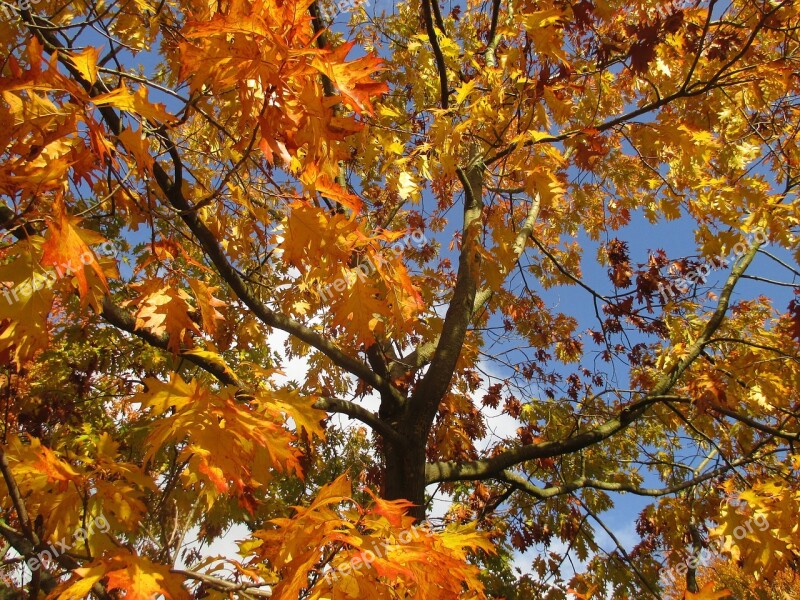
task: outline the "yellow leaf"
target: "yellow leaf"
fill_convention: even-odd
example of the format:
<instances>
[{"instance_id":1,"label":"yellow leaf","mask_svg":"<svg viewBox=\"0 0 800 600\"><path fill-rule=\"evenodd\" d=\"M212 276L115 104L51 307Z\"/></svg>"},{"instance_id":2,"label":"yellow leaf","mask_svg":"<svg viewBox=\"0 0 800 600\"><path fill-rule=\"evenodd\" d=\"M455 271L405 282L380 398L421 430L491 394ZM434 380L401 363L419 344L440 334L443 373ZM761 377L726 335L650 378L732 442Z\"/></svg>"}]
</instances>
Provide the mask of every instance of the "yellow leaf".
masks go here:
<instances>
[{"instance_id":1,"label":"yellow leaf","mask_svg":"<svg viewBox=\"0 0 800 600\"><path fill-rule=\"evenodd\" d=\"M163 104L156 104L152 103L147 100L147 91L145 87L141 86L136 93L132 93L124 86L111 92L97 96L92 99L93 104L97 106L111 106L120 110L133 113L141 116L147 119L163 123L174 121L175 117L169 114L166 110Z\"/></svg>"},{"instance_id":2,"label":"yellow leaf","mask_svg":"<svg viewBox=\"0 0 800 600\"><path fill-rule=\"evenodd\" d=\"M213 336L217 333L218 327L218 322L224 321L224 316L216 309L227 305L226 303L214 297L213 294L218 288L208 286L203 282L197 279L188 278L188 282L194 294L200 313L204 330Z\"/></svg>"},{"instance_id":3,"label":"yellow leaf","mask_svg":"<svg viewBox=\"0 0 800 600\"><path fill-rule=\"evenodd\" d=\"M524 20L525 28L529 31L534 29L543 28L559 23L564 19L564 12L556 7L551 9L545 10L535 12L525 15Z\"/></svg>"},{"instance_id":4,"label":"yellow leaf","mask_svg":"<svg viewBox=\"0 0 800 600\"><path fill-rule=\"evenodd\" d=\"M474 90L477 84L478 80L477 79L473 79L459 87L456 93L456 104L461 104Z\"/></svg>"},{"instance_id":5,"label":"yellow leaf","mask_svg":"<svg viewBox=\"0 0 800 600\"><path fill-rule=\"evenodd\" d=\"M124 304L132 304L139 307L136 313L136 329L142 329L147 328L155 334L168 336L168 349L173 352L179 352L182 346L190 344L190 333L200 333L194 321L189 317L190 309L187 301L190 297L184 291L169 285L163 286L163 281L157 279L146 281L138 286L143 293L137 298Z\"/></svg>"},{"instance_id":6,"label":"yellow leaf","mask_svg":"<svg viewBox=\"0 0 800 600\"><path fill-rule=\"evenodd\" d=\"M84 79L93 85L97 80L97 67L100 51L100 49L95 47L87 47L83 52L71 55L68 59L80 73Z\"/></svg>"},{"instance_id":7,"label":"yellow leaf","mask_svg":"<svg viewBox=\"0 0 800 600\"><path fill-rule=\"evenodd\" d=\"M55 202L54 210L56 214L48 229L47 236L42 247L41 265L53 268L58 278L74 276L81 298L87 295L89 288L85 271L85 267L90 266L107 290L107 282L104 271L97 262L97 258L87 244L99 244L106 240L96 232L78 227L80 219L67 213L63 200Z\"/></svg>"},{"instance_id":8,"label":"yellow leaf","mask_svg":"<svg viewBox=\"0 0 800 600\"><path fill-rule=\"evenodd\" d=\"M567 17L566 13L557 8L553 8L524 15L523 22L528 36L532 41L537 52L557 59L566 64L567 56L563 50L562 23Z\"/></svg>"},{"instance_id":9,"label":"yellow leaf","mask_svg":"<svg viewBox=\"0 0 800 600\"><path fill-rule=\"evenodd\" d=\"M162 382L154 378L148 378L144 382L147 387L146 391L142 392L133 397L133 401L142 403L143 408L152 408L155 415L161 415L173 405L179 410L196 398L201 392L197 381L186 382L177 373L173 373L170 382Z\"/></svg>"},{"instance_id":10,"label":"yellow leaf","mask_svg":"<svg viewBox=\"0 0 800 600\"><path fill-rule=\"evenodd\" d=\"M101 565L96 565L92 567L80 568L74 570L72 579L56 589L47 598L47 600L84 600L90 596L90 592L93 586L101 580L105 573L105 568Z\"/></svg>"},{"instance_id":11,"label":"yellow leaf","mask_svg":"<svg viewBox=\"0 0 800 600\"><path fill-rule=\"evenodd\" d=\"M387 312L386 307L378 298L378 291L357 271L353 271L347 274L351 280L346 290L339 296L335 297L337 301L335 305L333 323L353 333L357 339L369 345L375 340L374 336L380 321L380 316Z\"/></svg>"},{"instance_id":12,"label":"yellow leaf","mask_svg":"<svg viewBox=\"0 0 800 600\"><path fill-rule=\"evenodd\" d=\"M199 357L222 368L232 379L236 378L235 373L218 353L209 350L199 349L192 349L182 352L182 355L190 355Z\"/></svg>"},{"instance_id":13,"label":"yellow leaf","mask_svg":"<svg viewBox=\"0 0 800 600\"><path fill-rule=\"evenodd\" d=\"M410 173L403 171L399 174L398 179L397 192L404 201L412 197L416 198L419 193L419 187Z\"/></svg>"},{"instance_id":14,"label":"yellow leaf","mask_svg":"<svg viewBox=\"0 0 800 600\"><path fill-rule=\"evenodd\" d=\"M0 357L15 363L18 369L49 345L48 318L53 302L53 292L47 287L41 288L42 279L37 279L38 274L25 276L23 271L18 270L20 265L16 262L0 269L4 274L0 276L0 281L11 281L9 288L3 291L3 298L0 298L0 319L8 319L7 323L0 328ZM15 271L14 275L7 275L11 270Z\"/></svg>"},{"instance_id":15,"label":"yellow leaf","mask_svg":"<svg viewBox=\"0 0 800 600\"><path fill-rule=\"evenodd\" d=\"M477 523L473 522L465 525L454 525L448 526L446 530L438 536L444 546L454 551L462 551L465 549L469 549L473 550L480 549L490 553L495 553L494 547L486 533L477 531Z\"/></svg>"},{"instance_id":16,"label":"yellow leaf","mask_svg":"<svg viewBox=\"0 0 800 600\"><path fill-rule=\"evenodd\" d=\"M125 128L117 137L124 147L132 161L132 166L141 174L146 174L151 175L154 161L148 140L143 136L140 129L135 129Z\"/></svg>"},{"instance_id":17,"label":"yellow leaf","mask_svg":"<svg viewBox=\"0 0 800 600\"><path fill-rule=\"evenodd\" d=\"M119 590L125 592L125 600L151 600L161 594L169 600L189 600L191 596L183 586L183 578L171 572L168 566L157 564L152 562L146 558L127 553L120 553L109 567L121 567L107 572L107 582L106 586L109 591Z\"/></svg>"},{"instance_id":18,"label":"yellow leaf","mask_svg":"<svg viewBox=\"0 0 800 600\"><path fill-rule=\"evenodd\" d=\"M313 435L322 440L325 436L325 430L319 423L325 416L324 411L313 408L314 399L300 396L300 391L286 388L264 393L269 396L269 401L293 420L298 431L304 430L310 439Z\"/></svg>"}]
</instances>

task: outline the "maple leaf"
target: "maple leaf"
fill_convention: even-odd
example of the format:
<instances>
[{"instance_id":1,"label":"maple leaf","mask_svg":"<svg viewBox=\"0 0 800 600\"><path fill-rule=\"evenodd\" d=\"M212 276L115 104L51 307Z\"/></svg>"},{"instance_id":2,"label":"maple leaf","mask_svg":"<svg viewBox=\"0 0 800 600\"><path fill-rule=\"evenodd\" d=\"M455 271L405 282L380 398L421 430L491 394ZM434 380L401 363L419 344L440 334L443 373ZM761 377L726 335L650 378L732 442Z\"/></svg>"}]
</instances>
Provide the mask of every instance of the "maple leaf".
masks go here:
<instances>
[{"instance_id":1,"label":"maple leaf","mask_svg":"<svg viewBox=\"0 0 800 600\"><path fill-rule=\"evenodd\" d=\"M53 591L47 598L49 600L84 600L91 595L91 591L94 585L98 584L104 576L106 571L103 564L97 564L91 567L83 567L74 570L72 579L62 584Z\"/></svg>"},{"instance_id":2,"label":"maple leaf","mask_svg":"<svg viewBox=\"0 0 800 600\"><path fill-rule=\"evenodd\" d=\"M372 75L382 70L380 66L382 61L374 56L365 56L345 63L345 59L355 42L348 42L332 50L327 50L316 55L310 64L331 80L343 97L350 101L351 106L359 113L364 112L374 114L370 99L375 96L388 91L388 86L382 82L377 82L372 79Z\"/></svg>"},{"instance_id":3,"label":"maple leaf","mask_svg":"<svg viewBox=\"0 0 800 600\"><path fill-rule=\"evenodd\" d=\"M96 83L98 75L98 61L100 57L101 49L96 47L87 47L82 52L74 53L69 56L69 60L72 64L89 84L93 85Z\"/></svg>"},{"instance_id":4,"label":"maple leaf","mask_svg":"<svg viewBox=\"0 0 800 600\"><path fill-rule=\"evenodd\" d=\"M369 345L375 341L375 334L379 329L381 316L386 315L386 305L379 299L378 290L356 272L345 273L348 283L347 289L335 301L336 310L334 314L333 323L353 333L357 340Z\"/></svg>"},{"instance_id":5,"label":"maple leaf","mask_svg":"<svg viewBox=\"0 0 800 600\"><path fill-rule=\"evenodd\" d=\"M167 123L176 119L175 117L169 114L166 110L163 104L156 104L149 102L147 98L148 94L146 86L140 86L135 93L131 93L127 87L123 86L108 93L92 97L92 103L98 107L109 106L139 115L147 119L162 123Z\"/></svg>"},{"instance_id":6,"label":"maple leaf","mask_svg":"<svg viewBox=\"0 0 800 600\"><path fill-rule=\"evenodd\" d=\"M524 15L524 22L526 31L533 41L538 51L545 55L551 56L567 64L567 55L563 52L560 30L567 14L557 7L548 10L538 11Z\"/></svg>"},{"instance_id":7,"label":"maple leaf","mask_svg":"<svg viewBox=\"0 0 800 600\"><path fill-rule=\"evenodd\" d=\"M141 174L152 175L152 169L154 162L150 147L150 141L143 134L142 129L136 129L126 128L116 136L121 143L131 158L130 165Z\"/></svg>"},{"instance_id":8,"label":"maple leaf","mask_svg":"<svg viewBox=\"0 0 800 600\"><path fill-rule=\"evenodd\" d=\"M46 267L52 267L56 273L66 278L74 274L81 299L87 295L89 288L85 271L87 266L93 270L106 289L108 284L103 269L97 262L97 258L90 248L88 244L99 244L106 241L103 237L95 232L79 227L80 219L68 214L63 201L58 200L54 206L55 217L51 222L42 249L41 264Z\"/></svg>"},{"instance_id":9,"label":"maple leaf","mask_svg":"<svg viewBox=\"0 0 800 600\"><path fill-rule=\"evenodd\" d=\"M126 303L138 306L136 313L136 327L148 329L157 335L168 334L168 348L173 352L178 353L183 345L191 346L191 333L200 334L199 329L189 315L189 304L190 296L181 289L176 289L170 286L160 287L161 282L156 279L138 286L142 294L134 300Z\"/></svg>"},{"instance_id":10,"label":"maple leaf","mask_svg":"<svg viewBox=\"0 0 800 600\"><path fill-rule=\"evenodd\" d=\"M72 580L55 591L48 597L54 600L76 600L85 598L93 586L104 578L106 590L124 592L124 598L132 600L149 600L162 595L169 600L189 600L191 596L183 585L184 578L172 572L169 567L155 563L146 558L126 552L118 552L105 556L94 562L92 566L76 569Z\"/></svg>"},{"instance_id":11,"label":"maple leaf","mask_svg":"<svg viewBox=\"0 0 800 600\"><path fill-rule=\"evenodd\" d=\"M145 381L146 389L135 397L142 403L143 408L152 408L155 415L161 415L173 406L179 410L186 406L204 391L197 380L186 381L174 372L169 381L165 382L152 378Z\"/></svg>"},{"instance_id":12,"label":"maple leaf","mask_svg":"<svg viewBox=\"0 0 800 600\"><path fill-rule=\"evenodd\" d=\"M290 204L291 211L286 219L284 238L280 245L286 261L293 266L302 267L308 262L319 263L320 259L335 260L346 260L357 243L365 237L358 232L358 223L340 214L330 217L321 209L303 202Z\"/></svg>"},{"instance_id":13,"label":"maple leaf","mask_svg":"<svg viewBox=\"0 0 800 600\"><path fill-rule=\"evenodd\" d=\"M359 212L363 206L363 202L356 196L348 192L336 183L324 176L320 176L315 179L314 185L315 189L324 196L331 199L337 203L349 208L355 212Z\"/></svg>"},{"instance_id":14,"label":"maple leaf","mask_svg":"<svg viewBox=\"0 0 800 600\"><path fill-rule=\"evenodd\" d=\"M303 430L310 440L313 435L320 439L325 439L324 428L319 424L324 415L318 410L313 408L314 398L303 398L298 391L284 388L262 392L267 403L275 407L293 420L297 431ZM256 396L257 402L265 401Z\"/></svg>"},{"instance_id":15,"label":"maple leaf","mask_svg":"<svg viewBox=\"0 0 800 600\"><path fill-rule=\"evenodd\" d=\"M150 378L146 381L147 389L134 397L131 401L141 403L143 410L152 409L152 415L163 416L171 406L175 413L154 423L147 438L146 462L154 458L161 448L169 443L187 441L179 456L189 464L189 480L200 479L212 483L215 493L208 491L207 500L211 504L218 493L227 492L232 484L236 495L244 501L249 486L262 485L269 480L274 469L299 475L301 471L297 452L292 443L295 438L282 424L285 420L283 410L296 419L296 427L304 426L311 434L319 430L299 403L284 397L285 402L262 394L253 407L236 401L231 388L215 394L195 380L188 383L178 376L173 376L169 383Z\"/></svg>"},{"instance_id":16,"label":"maple leaf","mask_svg":"<svg viewBox=\"0 0 800 600\"><path fill-rule=\"evenodd\" d=\"M386 261L379 252L366 254L370 264L374 264L376 271L381 278L386 290L386 300L394 317L392 321L398 331L410 332L413 328L413 322L424 308L424 304L418 288L414 284L405 265L399 260ZM362 274L357 271L360 280Z\"/></svg>"},{"instance_id":17,"label":"maple leaf","mask_svg":"<svg viewBox=\"0 0 800 600\"><path fill-rule=\"evenodd\" d=\"M24 290L31 288L36 280L32 279L22 282L22 294L12 295L18 288L8 292L0 302L0 318L6 321L0 325L0 349L7 361L15 363L18 369L49 345L48 315L52 306L53 294L51 290L45 289L35 293L25 294Z\"/></svg>"},{"instance_id":18,"label":"maple leaf","mask_svg":"<svg viewBox=\"0 0 800 600\"><path fill-rule=\"evenodd\" d=\"M203 282L199 280L190 278L188 282L194 293L195 297L201 316L204 330L213 336L217 333L219 321L224 321L224 316L216 309L226 306L226 303L216 298L212 294L219 288L210 288Z\"/></svg>"},{"instance_id":19,"label":"maple leaf","mask_svg":"<svg viewBox=\"0 0 800 600\"><path fill-rule=\"evenodd\" d=\"M48 448L43 446L39 446L39 459L35 465L50 481L63 482L75 481L79 479L79 475L69 464L62 461Z\"/></svg>"},{"instance_id":20,"label":"maple leaf","mask_svg":"<svg viewBox=\"0 0 800 600\"><path fill-rule=\"evenodd\" d=\"M18 253L14 261L0 267L0 282L4 288L0 297L0 349L7 362L14 362L19 369L39 352L47 347L49 343L48 318L53 304L52 275L43 273L36 268L41 253L42 239L35 235L28 240L18 243L15 248Z\"/></svg>"}]
</instances>

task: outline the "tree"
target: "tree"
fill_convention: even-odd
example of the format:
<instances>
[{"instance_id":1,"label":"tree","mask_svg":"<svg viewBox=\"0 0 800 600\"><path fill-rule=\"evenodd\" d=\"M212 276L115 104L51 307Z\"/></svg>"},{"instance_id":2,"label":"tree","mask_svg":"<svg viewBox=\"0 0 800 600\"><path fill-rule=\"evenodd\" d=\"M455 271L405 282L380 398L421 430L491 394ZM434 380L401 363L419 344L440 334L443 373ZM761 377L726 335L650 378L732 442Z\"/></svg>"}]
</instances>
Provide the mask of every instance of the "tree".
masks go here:
<instances>
[{"instance_id":1,"label":"tree","mask_svg":"<svg viewBox=\"0 0 800 600\"><path fill-rule=\"evenodd\" d=\"M800 302L787 295L798 272L798 7L790 1L532 1L442 5L426 0L399 2L391 12L355 6L350 26L327 27L341 5L309 0L42 1L16 7L4 1L0 191L4 196L0 351L4 365L3 512L0 535L30 567L26 591L60 597L203 597L498 597L513 588L512 553L560 541L568 550L535 557L525 587L558 599L569 586L583 597L658 597L660 556L674 565L713 528L738 527L737 515L797 498ZM601 517L624 493L653 499L636 520L640 542L629 552ZM790 519L769 524L778 551L764 557L753 544L727 544L766 570L786 569L798 556ZM204 560L200 545L222 537L231 523L245 523L253 534L238 547L244 562ZM423 528L433 485L453 500L447 527ZM640 251L642 231L675 231L671 221L695 240ZM493 441L487 418L499 411L515 424ZM309 366L299 381L285 381L280 370L297 357ZM570 551L588 564L566 584L562 564ZM343 429L327 416L343 414L369 429ZM756 508L724 508L735 497L761 499ZM604 531L618 547L607 555L599 541ZM560 293L589 304L563 309ZM281 351L269 346L279 333L287 339Z\"/></svg>"}]
</instances>

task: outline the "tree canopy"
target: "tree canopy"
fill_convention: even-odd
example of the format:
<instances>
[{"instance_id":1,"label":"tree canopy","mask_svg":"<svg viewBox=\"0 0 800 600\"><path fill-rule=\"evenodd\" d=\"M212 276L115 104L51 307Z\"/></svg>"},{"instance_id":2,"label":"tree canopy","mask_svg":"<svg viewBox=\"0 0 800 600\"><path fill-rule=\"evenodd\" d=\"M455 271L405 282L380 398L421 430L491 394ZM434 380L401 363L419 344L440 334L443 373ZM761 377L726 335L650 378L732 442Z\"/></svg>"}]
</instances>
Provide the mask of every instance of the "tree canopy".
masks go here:
<instances>
[{"instance_id":1,"label":"tree canopy","mask_svg":"<svg viewBox=\"0 0 800 600\"><path fill-rule=\"evenodd\" d=\"M0 512L3 594L58 599L316 598L658 598L664 592L695 598L725 598L724 586L773 578L792 584L798 559L800 364L799 258L800 6L790 0L491 0L484 2L413 0L377 5L311 0L0 0L0 147L0 345L2 414ZM621 511L630 515L635 541L623 541L606 520ZM686 558L712 548L714 571ZM433 497L446 498L450 508L430 520ZM225 556L207 548L222 539L232 548ZM229 528L248 532L232 545Z\"/></svg>"}]
</instances>

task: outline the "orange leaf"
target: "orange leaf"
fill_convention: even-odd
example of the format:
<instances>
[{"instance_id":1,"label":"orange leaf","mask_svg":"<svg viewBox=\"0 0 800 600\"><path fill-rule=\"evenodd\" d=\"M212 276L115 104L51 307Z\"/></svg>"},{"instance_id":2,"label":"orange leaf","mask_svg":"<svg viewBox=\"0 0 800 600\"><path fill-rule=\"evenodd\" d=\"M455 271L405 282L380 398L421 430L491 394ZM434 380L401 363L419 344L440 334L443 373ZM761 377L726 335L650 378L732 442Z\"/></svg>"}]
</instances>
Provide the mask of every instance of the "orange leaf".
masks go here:
<instances>
[{"instance_id":1,"label":"orange leaf","mask_svg":"<svg viewBox=\"0 0 800 600\"><path fill-rule=\"evenodd\" d=\"M340 301L336 303L333 321L334 324L342 327L347 331L354 333L357 339L368 345L374 342L374 334L380 323L380 317L386 314L386 307L378 298L377 290L359 274L354 272L349 274L352 281L340 297Z\"/></svg>"},{"instance_id":2,"label":"orange leaf","mask_svg":"<svg viewBox=\"0 0 800 600\"><path fill-rule=\"evenodd\" d=\"M334 50L320 55L313 60L311 65L330 79L342 95L349 100L352 106L359 114L364 111L373 114L370 98L389 91L386 83L374 81L371 76L382 69L380 65L382 61L374 56L365 56L349 62L345 62L345 58L355 42L349 42L338 47Z\"/></svg>"},{"instance_id":3,"label":"orange leaf","mask_svg":"<svg viewBox=\"0 0 800 600\"><path fill-rule=\"evenodd\" d=\"M91 101L97 106L111 106L121 110L137 114L149 120L161 122L167 122L175 120L175 117L168 113L163 104L152 103L147 100L147 91L145 87L140 87L136 93L132 93L124 86L111 92L94 97Z\"/></svg>"},{"instance_id":4,"label":"orange leaf","mask_svg":"<svg viewBox=\"0 0 800 600\"><path fill-rule=\"evenodd\" d=\"M217 333L218 322L224 321L224 316L216 309L227 305L226 303L214 297L212 293L219 288L213 287L209 287L202 281L195 279L189 279L188 282L194 294L200 313L204 330L213 336Z\"/></svg>"},{"instance_id":5,"label":"orange leaf","mask_svg":"<svg viewBox=\"0 0 800 600\"><path fill-rule=\"evenodd\" d=\"M154 563L145 558L128 554L121 557L126 564L121 568L108 572L106 588L110 591L118 590L125 591L125 600L151 600L161 594L169 600L187 600L191 597L182 585L183 578L170 572L169 567Z\"/></svg>"},{"instance_id":6,"label":"orange leaf","mask_svg":"<svg viewBox=\"0 0 800 600\"><path fill-rule=\"evenodd\" d=\"M155 162L151 153L148 140L144 138L140 129L134 130L126 127L117 137L128 153L128 156L133 159L133 166L141 173L145 173L152 174L152 167Z\"/></svg>"},{"instance_id":7,"label":"orange leaf","mask_svg":"<svg viewBox=\"0 0 800 600\"><path fill-rule=\"evenodd\" d=\"M357 196L348 192L335 182L331 181L326 176L319 176L315 183L315 187L318 192L324 196L352 210L357 213L361 210L363 203Z\"/></svg>"},{"instance_id":8,"label":"orange leaf","mask_svg":"<svg viewBox=\"0 0 800 600\"><path fill-rule=\"evenodd\" d=\"M93 47L87 47L83 52L75 54L69 57L69 60L80 73L82 77L92 85L97 81L97 65L99 57L100 49Z\"/></svg>"},{"instance_id":9,"label":"orange leaf","mask_svg":"<svg viewBox=\"0 0 800 600\"><path fill-rule=\"evenodd\" d=\"M136 316L136 329L147 328L157 335L167 334L169 338L168 343L168 349L173 352L179 352L182 345L191 346L190 333L198 334L199 330L189 316L188 294L171 286L152 288L163 283L159 280L155 280L142 287L146 290L142 295L132 302L139 307Z\"/></svg>"},{"instance_id":10,"label":"orange leaf","mask_svg":"<svg viewBox=\"0 0 800 600\"><path fill-rule=\"evenodd\" d=\"M80 219L67 213L63 201L57 200L54 206L56 216L49 226L47 237L43 245L43 254L41 260L42 266L52 266L59 277L74 276L77 281L79 291L81 298L85 297L89 288L85 272L85 266L91 266L106 289L109 289L105 274L96 259L88 244L92 243L96 244L106 241L102 236L95 232L78 227Z\"/></svg>"}]
</instances>

